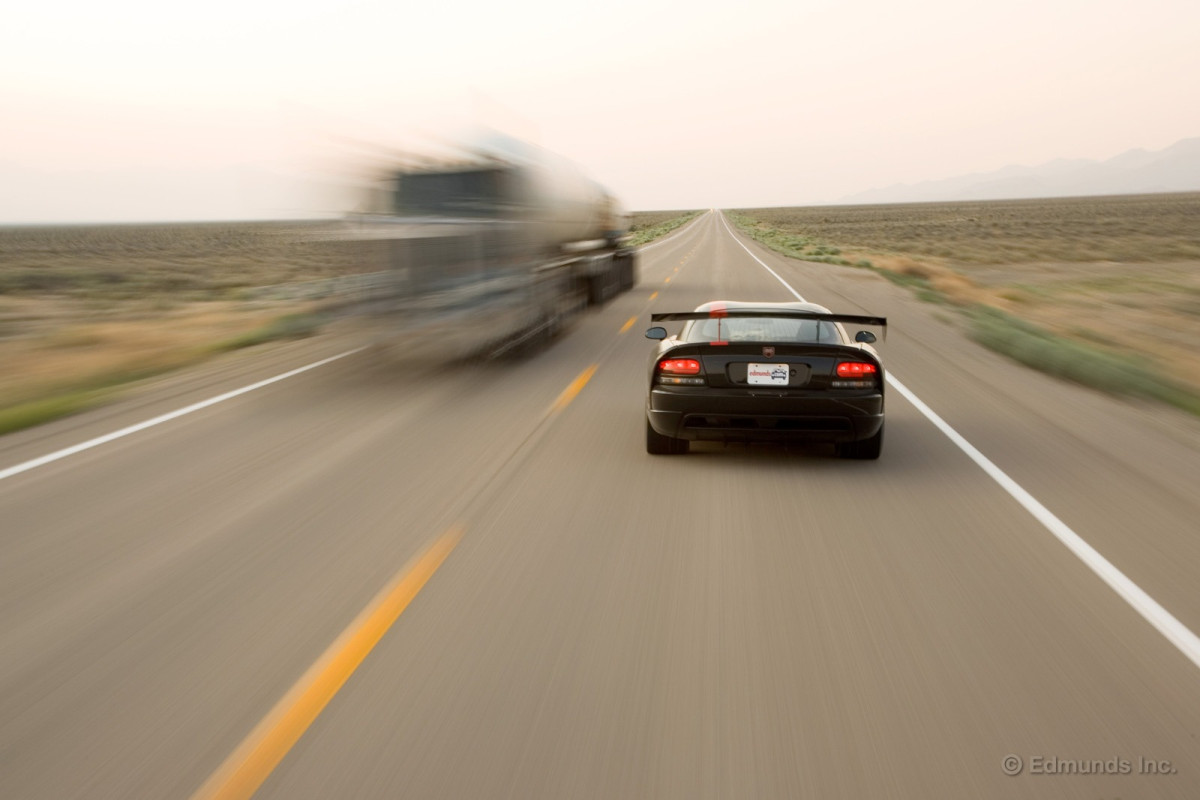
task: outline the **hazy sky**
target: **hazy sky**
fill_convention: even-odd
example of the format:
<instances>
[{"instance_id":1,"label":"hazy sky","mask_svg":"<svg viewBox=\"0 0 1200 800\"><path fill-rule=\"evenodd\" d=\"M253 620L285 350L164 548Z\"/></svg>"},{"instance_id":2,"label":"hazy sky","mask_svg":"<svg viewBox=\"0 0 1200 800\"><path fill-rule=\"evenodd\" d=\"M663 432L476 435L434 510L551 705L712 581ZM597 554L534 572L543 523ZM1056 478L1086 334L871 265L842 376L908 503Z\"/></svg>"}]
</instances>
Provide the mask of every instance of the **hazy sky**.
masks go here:
<instances>
[{"instance_id":1,"label":"hazy sky","mask_svg":"<svg viewBox=\"0 0 1200 800\"><path fill-rule=\"evenodd\" d=\"M521 0L477 2L279 2L210 0L201 3L67 2L10 6L0 27L0 221L279 217L319 205L299 182L302 176L331 176L359 141L394 147L472 116L526 135L575 161L635 209L814 204L869 188L1068 157L1106 158L1135 147L1158 149L1200 133L1200 2L1189 0L1019 0L982 4L951 0L883 0L714 3L617 0L589 4Z\"/></svg>"}]
</instances>

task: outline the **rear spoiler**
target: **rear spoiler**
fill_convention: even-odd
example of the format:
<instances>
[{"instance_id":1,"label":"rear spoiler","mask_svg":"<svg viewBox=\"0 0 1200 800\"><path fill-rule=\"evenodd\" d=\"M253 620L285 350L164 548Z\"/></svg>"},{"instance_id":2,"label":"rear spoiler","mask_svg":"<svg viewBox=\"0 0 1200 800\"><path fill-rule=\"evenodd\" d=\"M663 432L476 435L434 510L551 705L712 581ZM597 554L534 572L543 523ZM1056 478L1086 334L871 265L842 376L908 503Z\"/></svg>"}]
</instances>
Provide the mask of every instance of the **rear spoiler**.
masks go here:
<instances>
[{"instance_id":1,"label":"rear spoiler","mask_svg":"<svg viewBox=\"0 0 1200 800\"><path fill-rule=\"evenodd\" d=\"M886 329L887 321L885 317L861 315L838 314L780 309L781 310L737 309L731 310L716 309L706 312L685 312L655 313L651 314L651 322L704 320L711 319L744 318L780 318L801 319L876 326Z\"/></svg>"}]
</instances>

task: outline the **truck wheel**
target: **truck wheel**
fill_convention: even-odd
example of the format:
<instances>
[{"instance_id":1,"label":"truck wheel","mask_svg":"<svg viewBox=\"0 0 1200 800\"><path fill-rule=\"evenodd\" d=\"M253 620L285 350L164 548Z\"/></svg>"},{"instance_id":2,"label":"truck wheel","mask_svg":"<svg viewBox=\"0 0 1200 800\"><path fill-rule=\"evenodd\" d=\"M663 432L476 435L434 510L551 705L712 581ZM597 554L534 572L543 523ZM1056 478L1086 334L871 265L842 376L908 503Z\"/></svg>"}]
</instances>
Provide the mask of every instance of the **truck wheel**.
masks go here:
<instances>
[{"instance_id":1,"label":"truck wheel","mask_svg":"<svg viewBox=\"0 0 1200 800\"><path fill-rule=\"evenodd\" d=\"M844 458L866 460L874 460L880 458L883 436L883 428L881 424L880 430L874 436L861 440L837 445L836 450L838 456Z\"/></svg>"},{"instance_id":2,"label":"truck wheel","mask_svg":"<svg viewBox=\"0 0 1200 800\"><path fill-rule=\"evenodd\" d=\"M684 439L678 439L660 434L655 430L647 419L646 424L646 449L649 454L660 455L687 454L689 450L690 442Z\"/></svg>"},{"instance_id":3,"label":"truck wheel","mask_svg":"<svg viewBox=\"0 0 1200 800\"><path fill-rule=\"evenodd\" d=\"M627 291L633 288L636 282L635 267L634 257L631 255L627 255L620 258L618 262L618 275L620 290Z\"/></svg>"},{"instance_id":4,"label":"truck wheel","mask_svg":"<svg viewBox=\"0 0 1200 800\"><path fill-rule=\"evenodd\" d=\"M602 305L609 299L611 292L610 283L611 279L608 274L603 274L590 277L588 280L588 301L589 305L594 306Z\"/></svg>"}]
</instances>

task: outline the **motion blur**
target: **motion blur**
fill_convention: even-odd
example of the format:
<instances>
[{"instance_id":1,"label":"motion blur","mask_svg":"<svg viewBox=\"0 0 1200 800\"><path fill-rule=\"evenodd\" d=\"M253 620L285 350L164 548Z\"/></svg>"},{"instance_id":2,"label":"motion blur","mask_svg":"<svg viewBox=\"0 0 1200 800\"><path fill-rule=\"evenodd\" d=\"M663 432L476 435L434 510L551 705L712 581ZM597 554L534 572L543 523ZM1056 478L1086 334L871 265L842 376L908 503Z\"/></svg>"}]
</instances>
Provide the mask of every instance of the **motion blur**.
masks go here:
<instances>
[{"instance_id":1,"label":"motion blur","mask_svg":"<svg viewBox=\"0 0 1200 800\"><path fill-rule=\"evenodd\" d=\"M581 173L573 164L534 145L492 132L460 145L458 156L419 156L379 168L377 178L365 189L363 207L351 217L344 238L357 244L363 259L379 268L372 310L409 346L416 341L436 342L440 354L484 351L496 355L554 335L576 314L633 287L636 280L635 252L629 244L630 216L608 191Z\"/></svg>"}]
</instances>

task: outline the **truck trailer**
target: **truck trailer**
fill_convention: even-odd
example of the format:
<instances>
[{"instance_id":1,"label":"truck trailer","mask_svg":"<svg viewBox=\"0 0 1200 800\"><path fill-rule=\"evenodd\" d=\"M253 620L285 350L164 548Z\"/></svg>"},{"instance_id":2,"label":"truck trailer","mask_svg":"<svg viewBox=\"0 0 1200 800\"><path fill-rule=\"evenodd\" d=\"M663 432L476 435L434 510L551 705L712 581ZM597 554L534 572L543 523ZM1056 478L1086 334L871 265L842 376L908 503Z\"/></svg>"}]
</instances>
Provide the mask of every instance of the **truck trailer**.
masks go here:
<instances>
[{"instance_id":1,"label":"truck trailer","mask_svg":"<svg viewBox=\"0 0 1200 800\"><path fill-rule=\"evenodd\" d=\"M495 137L472 145L462 157L386 167L372 184L366 206L353 219L354 238L370 243L371 256L381 263L382 289L375 307L394 319L396 331L408 337L420 333L446 337L447 346L458 351L501 353L553 335L574 316L633 287L636 281L635 251L629 244L629 216L609 192L582 174L573 164L544 150L510 139Z\"/></svg>"}]
</instances>

